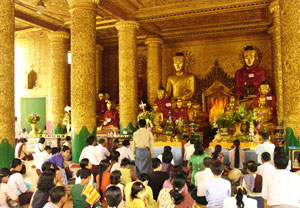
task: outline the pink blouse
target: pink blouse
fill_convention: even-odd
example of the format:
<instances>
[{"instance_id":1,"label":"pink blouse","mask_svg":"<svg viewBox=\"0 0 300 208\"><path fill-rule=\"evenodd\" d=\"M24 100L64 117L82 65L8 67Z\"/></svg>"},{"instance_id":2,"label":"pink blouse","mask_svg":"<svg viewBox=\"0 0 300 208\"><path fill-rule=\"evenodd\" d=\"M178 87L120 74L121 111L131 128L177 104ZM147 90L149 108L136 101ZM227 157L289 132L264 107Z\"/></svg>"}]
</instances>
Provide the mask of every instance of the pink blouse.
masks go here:
<instances>
[{"instance_id":1,"label":"pink blouse","mask_svg":"<svg viewBox=\"0 0 300 208\"><path fill-rule=\"evenodd\" d=\"M0 186L0 207L8 207L7 203L6 202L6 201L8 198L12 200L16 200L18 197L13 191L11 187L7 184L5 183L1 183Z\"/></svg>"}]
</instances>

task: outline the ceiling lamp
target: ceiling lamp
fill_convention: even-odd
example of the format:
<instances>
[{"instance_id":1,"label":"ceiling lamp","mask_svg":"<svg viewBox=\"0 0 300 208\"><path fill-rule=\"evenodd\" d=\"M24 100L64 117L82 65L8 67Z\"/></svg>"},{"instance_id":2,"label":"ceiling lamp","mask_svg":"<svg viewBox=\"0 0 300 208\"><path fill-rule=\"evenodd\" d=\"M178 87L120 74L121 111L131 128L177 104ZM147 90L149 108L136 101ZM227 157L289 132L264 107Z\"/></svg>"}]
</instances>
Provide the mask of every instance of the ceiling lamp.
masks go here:
<instances>
[{"instance_id":1,"label":"ceiling lamp","mask_svg":"<svg viewBox=\"0 0 300 208\"><path fill-rule=\"evenodd\" d=\"M45 9L44 1L43 0L39 0L36 6L37 12L39 14L43 14Z\"/></svg>"}]
</instances>

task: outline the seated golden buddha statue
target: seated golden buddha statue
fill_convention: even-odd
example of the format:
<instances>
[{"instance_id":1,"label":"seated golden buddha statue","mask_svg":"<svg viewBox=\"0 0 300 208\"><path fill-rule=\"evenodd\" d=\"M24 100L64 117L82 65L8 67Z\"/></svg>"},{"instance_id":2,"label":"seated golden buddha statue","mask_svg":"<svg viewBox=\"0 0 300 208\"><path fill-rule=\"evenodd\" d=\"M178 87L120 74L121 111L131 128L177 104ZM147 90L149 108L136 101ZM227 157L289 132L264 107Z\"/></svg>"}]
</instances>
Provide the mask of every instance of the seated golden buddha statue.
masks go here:
<instances>
[{"instance_id":1,"label":"seated golden buddha statue","mask_svg":"<svg viewBox=\"0 0 300 208\"><path fill-rule=\"evenodd\" d=\"M276 110L276 100L275 96L270 93L271 89L268 83L266 82L264 82L260 85L259 90L259 96L255 97L254 100L254 107L258 107L259 105L259 103L258 102L260 97L265 97L266 99L266 106L271 107L273 109L272 112L272 123L276 124L277 123Z\"/></svg>"},{"instance_id":2,"label":"seated golden buddha statue","mask_svg":"<svg viewBox=\"0 0 300 208\"><path fill-rule=\"evenodd\" d=\"M158 111L158 106L159 105L155 104L153 106L153 113L154 119L153 124L154 128L153 126L153 132L162 132L163 130L164 129L160 126L163 124L164 118L163 113Z\"/></svg>"},{"instance_id":3,"label":"seated golden buddha statue","mask_svg":"<svg viewBox=\"0 0 300 208\"><path fill-rule=\"evenodd\" d=\"M272 117L272 111L273 111L272 107L267 106L266 103L266 97L261 96L258 101L259 104L258 107L254 108L253 112L255 117L260 119L262 123L267 124L271 121Z\"/></svg>"},{"instance_id":4,"label":"seated golden buddha statue","mask_svg":"<svg viewBox=\"0 0 300 208\"><path fill-rule=\"evenodd\" d=\"M184 53L176 53L176 54L173 58L173 63L175 70L175 74L171 75L167 78L167 85L166 89L168 97L174 100L175 99L179 99L183 101L190 100L191 100L194 94L195 90L195 76L192 74L188 73L184 71L185 58L183 54Z\"/></svg>"},{"instance_id":5,"label":"seated golden buddha statue","mask_svg":"<svg viewBox=\"0 0 300 208\"><path fill-rule=\"evenodd\" d=\"M237 103L235 98L234 96L230 96L229 102L225 107L225 112L228 113L235 111L238 107L238 103Z\"/></svg>"}]
</instances>

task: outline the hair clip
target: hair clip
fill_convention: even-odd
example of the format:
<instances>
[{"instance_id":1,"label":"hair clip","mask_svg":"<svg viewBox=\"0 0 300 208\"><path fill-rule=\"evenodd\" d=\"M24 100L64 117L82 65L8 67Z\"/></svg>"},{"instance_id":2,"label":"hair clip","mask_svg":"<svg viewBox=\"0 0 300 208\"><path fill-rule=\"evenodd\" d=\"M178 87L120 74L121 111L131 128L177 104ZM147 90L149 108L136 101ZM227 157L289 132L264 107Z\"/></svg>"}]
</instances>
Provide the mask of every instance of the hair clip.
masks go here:
<instances>
[{"instance_id":1,"label":"hair clip","mask_svg":"<svg viewBox=\"0 0 300 208\"><path fill-rule=\"evenodd\" d=\"M238 186L237 185L236 190L241 189L243 191L244 191L244 187L240 185L241 186Z\"/></svg>"},{"instance_id":2,"label":"hair clip","mask_svg":"<svg viewBox=\"0 0 300 208\"><path fill-rule=\"evenodd\" d=\"M179 191L179 189L177 188L174 189L177 191Z\"/></svg>"}]
</instances>

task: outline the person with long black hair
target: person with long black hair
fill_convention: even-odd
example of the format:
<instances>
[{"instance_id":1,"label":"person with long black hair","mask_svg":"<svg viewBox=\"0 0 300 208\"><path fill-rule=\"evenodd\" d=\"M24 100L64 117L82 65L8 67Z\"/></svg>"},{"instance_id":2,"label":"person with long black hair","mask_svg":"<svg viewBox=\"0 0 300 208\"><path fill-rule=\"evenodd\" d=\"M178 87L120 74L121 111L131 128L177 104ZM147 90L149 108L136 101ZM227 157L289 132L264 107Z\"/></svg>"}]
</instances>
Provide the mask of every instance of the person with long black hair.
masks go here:
<instances>
[{"instance_id":1,"label":"person with long black hair","mask_svg":"<svg viewBox=\"0 0 300 208\"><path fill-rule=\"evenodd\" d=\"M104 200L105 195L105 191L107 187L110 183L110 164L108 160L103 160L100 162L99 169L99 173L96 177L97 186L97 190L98 190L101 196L101 200Z\"/></svg>"},{"instance_id":2,"label":"person with long black hair","mask_svg":"<svg viewBox=\"0 0 300 208\"><path fill-rule=\"evenodd\" d=\"M245 155L244 151L240 149L240 141L238 140L234 140L233 145L234 148L229 152L229 160L231 164L230 163L230 168L235 169L233 168L241 169L243 168L243 164L245 161Z\"/></svg>"},{"instance_id":3,"label":"person with long black hair","mask_svg":"<svg viewBox=\"0 0 300 208\"><path fill-rule=\"evenodd\" d=\"M157 202L159 208L191 208L195 207L195 203L192 198L188 193L182 191L186 183L186 179L185 175L177 175L173 177L172 184L173 182L173 187L171 188L165 188L160 191Z\"/></svg>"},{"instance_id":4,"label":"person with long black hair","mask_svg":"<svg viewBox=\"0 0 300 208\"><path fill-rule=\"evenodd\" d=\"M257 201L253 199L249 198L248 199L246 195L247 193L243 186L238 186L235 191L235 196L233 197L229 197L224 200L223 204L223 208L257 208Z\"/></svg>"}]
</instances>

